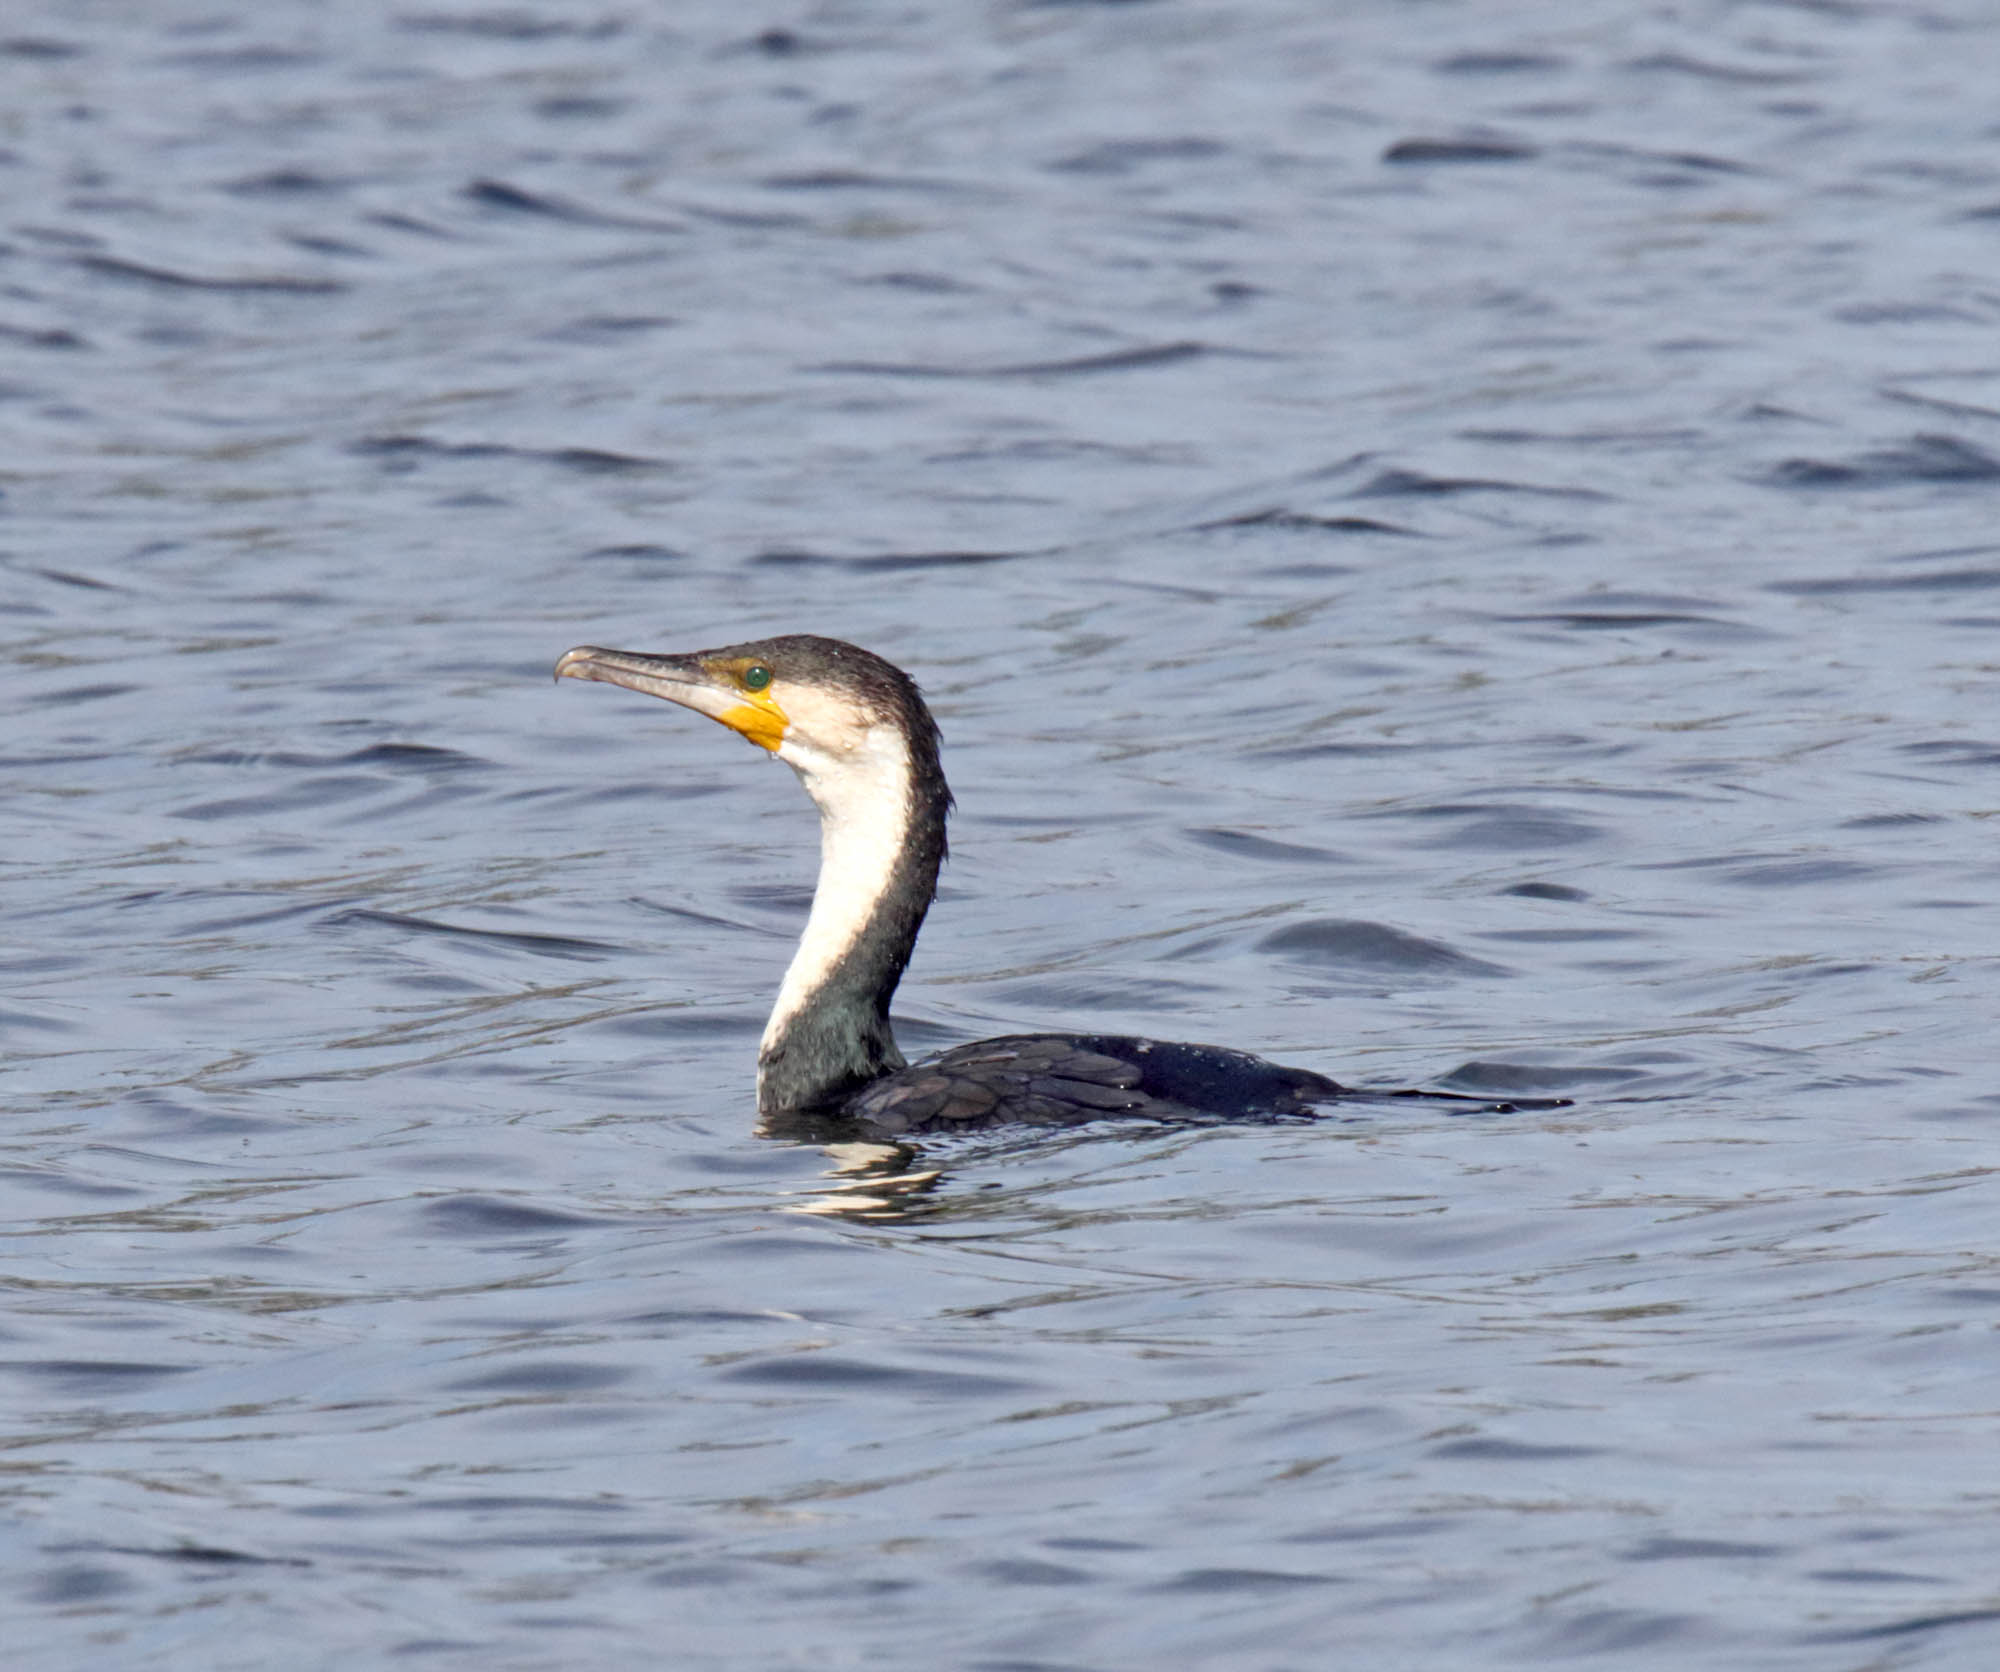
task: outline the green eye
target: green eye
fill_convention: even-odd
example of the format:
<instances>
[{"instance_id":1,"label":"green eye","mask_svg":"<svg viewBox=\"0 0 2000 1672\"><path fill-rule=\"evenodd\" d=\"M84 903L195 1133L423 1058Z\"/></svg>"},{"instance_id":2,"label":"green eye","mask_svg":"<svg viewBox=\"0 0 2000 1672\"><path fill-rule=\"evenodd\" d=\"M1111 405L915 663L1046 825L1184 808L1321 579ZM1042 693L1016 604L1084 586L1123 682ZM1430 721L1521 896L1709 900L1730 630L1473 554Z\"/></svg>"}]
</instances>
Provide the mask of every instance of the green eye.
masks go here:
<instances>
[{"instance_id":1,"label":"green eye","mask_svg":"<svg viewBox=\"0 0 2000 1672\"><path fill-rule=\"evenodd\" d=\"M745 689L754 692L762 691L770 685L772 677L771 670L762 664L753 664L741 672L741 683Z\"/></svg>"}]
</instances>

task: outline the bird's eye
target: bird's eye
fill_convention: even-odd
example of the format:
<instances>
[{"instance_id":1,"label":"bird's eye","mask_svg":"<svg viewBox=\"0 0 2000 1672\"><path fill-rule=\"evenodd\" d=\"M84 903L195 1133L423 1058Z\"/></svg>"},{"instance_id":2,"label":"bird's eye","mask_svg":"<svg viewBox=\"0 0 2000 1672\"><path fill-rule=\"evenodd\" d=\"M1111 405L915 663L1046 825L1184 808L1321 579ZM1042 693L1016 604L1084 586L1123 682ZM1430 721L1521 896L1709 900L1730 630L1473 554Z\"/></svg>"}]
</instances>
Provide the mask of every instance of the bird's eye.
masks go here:
<instances>
[{"instance_id":1,"label":"bird's eye","mask_svg":"<svg viewBox=\"0 0 2000 1672\"><path fill-rule=\"evenodd\" d=\"M741 682L745 689L754 692L762 691L771 684L772 674L769 668L761 664L753 664L741 672Z\"/></svg>"}]
</instances>

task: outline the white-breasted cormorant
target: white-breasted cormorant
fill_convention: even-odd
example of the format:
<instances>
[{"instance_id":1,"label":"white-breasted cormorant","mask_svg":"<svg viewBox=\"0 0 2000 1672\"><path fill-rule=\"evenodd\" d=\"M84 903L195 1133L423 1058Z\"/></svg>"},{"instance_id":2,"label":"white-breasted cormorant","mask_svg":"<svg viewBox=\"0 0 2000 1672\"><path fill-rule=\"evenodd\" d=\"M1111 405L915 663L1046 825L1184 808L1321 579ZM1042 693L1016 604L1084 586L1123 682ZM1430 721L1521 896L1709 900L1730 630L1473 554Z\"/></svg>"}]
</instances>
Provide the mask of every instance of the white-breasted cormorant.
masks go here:
<instances>
[{"instance_id":1,"label":"white-breasted cormorant","mask_svg":"<svg viewBox=\"0 0 2000 1672\"><path fill-rule=\"evenodd\" d=\"M1050 1034L1010 1036L958 1046L910 1066L895 1045L888 1008L935 892L952 798L940 767L938 728L913 679L884 659L848 643L812 635L789 635L685 654L633 653L583 645L564 653L555 675L611 683L673 702L713 718L789 764L819 808L822 828L821 871L808 921L763 1035L759 1053L758 1104L765 1117L834 1117L878 1138L1016 1123L1063 1126L1111 1115L1173 1119L1296 1115L1344 1098L1420 1097L1491 1110L1550 1105L1550 1100L1499 1102L1444 1093L1357 1091L1320 1074L1223 1048L1117 1036Z\"/></svg>"}]
</instances>

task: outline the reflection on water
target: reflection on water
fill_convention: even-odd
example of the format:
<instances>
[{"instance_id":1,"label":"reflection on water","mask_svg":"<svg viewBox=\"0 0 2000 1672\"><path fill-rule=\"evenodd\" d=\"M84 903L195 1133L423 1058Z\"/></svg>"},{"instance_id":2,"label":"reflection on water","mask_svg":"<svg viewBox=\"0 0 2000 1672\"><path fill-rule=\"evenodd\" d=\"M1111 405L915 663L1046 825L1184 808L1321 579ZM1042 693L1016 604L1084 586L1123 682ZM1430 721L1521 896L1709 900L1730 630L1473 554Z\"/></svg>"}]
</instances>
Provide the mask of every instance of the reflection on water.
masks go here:
<instances>
[{"instance_id":1,"label":"reflection on water","mask_svg":"<svg viewBox=\"0 0 2000 1672\"><path fill-rule=\"evenodd\" d=\"M820 1656L892 1666L1365 1664L1984 1665L1991 1659L1992 1191L1994 485L1992 19L1966 8L1272 5L604 10L25 5L7 14L0 593L11 673L0 923L10 1667L363 1664L630 1666L732 1667ZM899 1005L906 1048L1047 1027L1220 1041L1371 1086L1443 1086L1516 1113L1361 1103L1309 1123L1090 1129L872 1149L757 1129L755 1040L810 895L815 832L790 775L647 702L566 704L546 674L565 643L705 644L799 629L856 639L913 669L937 706L960 805L943 893Z\"/></svg>"},{"instance_id":2,"label":"reflection on water","mask_svg":"<svg viewBox=\"0 0 2000 1672\"><path fill-rule=\"evenodd\" d=\"M790 1211L864 1218L899 1218L927 1205L944 1174L942 1168L913 1165L918 1153L912 1146L850 1141L828 1146L826 1152L834 1164L828 1171L824 1193L790 1206Z\"/></svg>"}]
</instances>

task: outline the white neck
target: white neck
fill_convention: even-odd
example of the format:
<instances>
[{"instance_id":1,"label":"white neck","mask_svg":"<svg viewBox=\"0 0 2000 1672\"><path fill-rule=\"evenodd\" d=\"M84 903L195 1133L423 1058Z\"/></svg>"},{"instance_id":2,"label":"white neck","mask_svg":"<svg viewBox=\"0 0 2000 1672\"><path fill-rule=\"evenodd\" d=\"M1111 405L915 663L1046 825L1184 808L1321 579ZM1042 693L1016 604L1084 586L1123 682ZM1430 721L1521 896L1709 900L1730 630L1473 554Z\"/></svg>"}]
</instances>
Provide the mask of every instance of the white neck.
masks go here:
<instances>
[{"instance_id":1,"label":"white neck","mask_svg":"<svg viewBox=\"0 0 2000 1672\"><path fill-rule=\"evenodd\" d=\"M880 722L859 733L838 754L787 741L776 752L793 767L821 815L821 865L810 917L783 981L761 1042L768 1053L793 1019L849 953L887 887L908 839L913 810L910 752L900 729Z\"/></svg>"}]
</instances>

